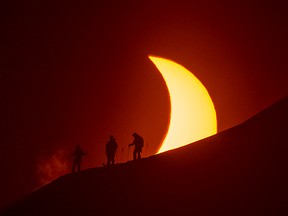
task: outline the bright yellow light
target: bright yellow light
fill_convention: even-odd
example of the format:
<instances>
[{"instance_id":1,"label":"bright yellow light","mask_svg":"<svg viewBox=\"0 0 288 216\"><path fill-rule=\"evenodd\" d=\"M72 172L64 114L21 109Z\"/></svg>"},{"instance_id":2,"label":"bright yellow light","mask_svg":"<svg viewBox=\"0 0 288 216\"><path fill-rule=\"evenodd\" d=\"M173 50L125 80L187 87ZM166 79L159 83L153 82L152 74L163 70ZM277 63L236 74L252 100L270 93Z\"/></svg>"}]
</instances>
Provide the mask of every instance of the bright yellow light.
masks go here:
<instances>
[{"instance_id":1,"label":"bright yellow light","mask_svg":"<svg viewBox=\"0 0 288 216\"><path fill-rule=\"evenodd\" d=\"M212 101L206 89L203 85L192 73L182 66L172 61L162 58L149 56L150 60L154 63L162 75L166 83L170 96L171 107L170 120L170 124L165 138L158 152L159 153L186 145L217 133L217 125L216 112Z\"/></svg>"}]
</instances>

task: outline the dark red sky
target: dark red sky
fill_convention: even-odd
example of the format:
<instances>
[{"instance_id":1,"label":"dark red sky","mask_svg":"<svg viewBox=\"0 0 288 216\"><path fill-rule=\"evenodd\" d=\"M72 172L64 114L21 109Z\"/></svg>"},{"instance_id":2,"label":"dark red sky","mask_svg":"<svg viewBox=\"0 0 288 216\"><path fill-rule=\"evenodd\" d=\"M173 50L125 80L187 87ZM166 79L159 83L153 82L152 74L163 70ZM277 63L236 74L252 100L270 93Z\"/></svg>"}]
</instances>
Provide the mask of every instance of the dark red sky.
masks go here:
<instances>
[{"instance_id":1,"label":"dark red sky","mask_svg":"<svg viewBox=\"0 0 288 216\"><path fill-rule=\"evenodd\" d=\"M145 156L154 154L166 131L169 115L169 102L167 90L163 80L155 67L147 58L149 54L167 58L181 64L194 73L206 87L214 102L218 118L219 132L238 124L285 96L288 92L287 78L287 8L282 1L272 1L260 3L232 1L223 2L215 1L153 1L96 1L84 2L78 1L29 1L10 2L2 6L1 19L4 25L1 29L0 73L1 79L1 142L0 161L3 167L0 180L0 207L35 189L44 177L40 168L65 163L76 144L80 143L89 154L84 162L84 167L100 166L105 160L104 147L110 134L115 134L119 144L118 161L126 161L128 152L126 145L132 141L131 133L136 131L143 136L147 144L144 150ZM122 155L121 147L125 148Z\"/></svg>"}]
</instances>

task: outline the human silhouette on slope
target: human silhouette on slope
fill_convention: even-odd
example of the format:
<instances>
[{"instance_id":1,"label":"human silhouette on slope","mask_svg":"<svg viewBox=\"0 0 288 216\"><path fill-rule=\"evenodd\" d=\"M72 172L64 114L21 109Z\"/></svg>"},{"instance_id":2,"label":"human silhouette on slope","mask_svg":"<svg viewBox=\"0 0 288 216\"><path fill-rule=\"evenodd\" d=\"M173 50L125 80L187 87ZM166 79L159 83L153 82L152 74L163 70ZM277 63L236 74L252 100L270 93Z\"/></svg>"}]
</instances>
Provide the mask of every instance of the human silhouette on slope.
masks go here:
<instances>
[{"instance_id":1,"label":"human silhouette on slope","mask_svg":"<svg viewBox=\"0 0 288 216\"><path fill-rule=\"evenodd\" d=\"M77 172L79 172L81 168L81 165L83 156L87 155L87 153L86 153L81 149L80 145L77 145L72 155L73 158L74 156L74 160L72 168L72 173Z\"/></svg>"},{"instance_id":2,"label":"human silhouette on slope","mask_svg":"<svg viewBox=\"0 0 288 216\"><path fill-rule=\"evenodd\" d=\"M132 135L134 138L133 143L132 143L128 145L129 147L134 145L135 147L133 153L133 160L140 159L141 159L142 147L143 149L144 144L144 140L139 134L135 133L132 134ZM138 155L138 159L137 157Z\"/></svg>"},{"instance_id":3,"label":"human silhouette on slope","mask_svg":"<svg viewBox=\"0 0 288 216\"><path fill-rule=\"evenodd\" d=\"M112 162L112 165L116 164L115 163L115 154L118 147L116 140L114 137L114 136L111 135L110 138L111 139L107 142L106 147L107 164L108 167Z\"/></svg>"}]
</instances>

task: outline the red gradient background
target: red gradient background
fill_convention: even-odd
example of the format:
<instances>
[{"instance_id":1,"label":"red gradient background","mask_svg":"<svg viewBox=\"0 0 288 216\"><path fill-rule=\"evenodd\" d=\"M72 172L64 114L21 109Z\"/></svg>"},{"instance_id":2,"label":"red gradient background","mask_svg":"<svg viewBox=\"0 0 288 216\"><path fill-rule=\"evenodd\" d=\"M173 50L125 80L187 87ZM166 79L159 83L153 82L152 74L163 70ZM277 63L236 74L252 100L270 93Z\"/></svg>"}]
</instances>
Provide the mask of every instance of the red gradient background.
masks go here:
<instances>
[{"instance_id":1,"label":"red gradient background","mask_svg":"<svg viewBox=\"0 0 288 216\"><path fill-rule=\"evenodd\" d=\"M1 21L3 21L0 57L1 85L1 142L0 161L3 167L0 180L0 207L8 204L53 178L70 170L69 156L78 142L88 154L84 161L83 168L98 166L105 162L104 147L110 133L116 137L119 147L116 160L124 163L128 158L128 145L132 140L131 133L137 131L145 138L144 157L154 154L165 134L169 118L169 102L168 93L160 74L148 58L149 54L171 59L189 69L205 86L213 99L218 118L218 130L221 131L238 124L285 96L288 92L287 79L287 17L284 3L278 1L257 3L232 1L222 2L209 0L200 2L164 1L149 1L89 1L84 3L75 1L7 2L2 3Z\"/></svg>"}]
</instances>

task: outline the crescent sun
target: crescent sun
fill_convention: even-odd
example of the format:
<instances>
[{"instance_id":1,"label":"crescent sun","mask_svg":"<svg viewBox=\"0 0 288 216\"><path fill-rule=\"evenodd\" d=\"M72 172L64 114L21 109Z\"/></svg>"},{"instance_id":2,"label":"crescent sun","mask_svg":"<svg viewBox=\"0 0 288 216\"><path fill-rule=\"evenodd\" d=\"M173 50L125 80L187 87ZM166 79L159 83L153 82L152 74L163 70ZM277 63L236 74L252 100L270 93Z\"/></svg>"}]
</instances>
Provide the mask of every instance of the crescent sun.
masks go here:
<instances>
[{"instance_id":1,"label":"crescent sun","mask_svg":"<svg viewBox=\"0 0 288 216\"><path fill-rule=\"evenodd\" d=\"M164 152L176 148L183 146L215 134L217 133L217 120L215 108L211 98L208 92L202 83L188 70L182 66L170 60L158 57L149 56L150 60L155 64L162 76L167 86L169 92L171 108L170 115L170 121L167 132L162 144L159 149L158 153Z\"/></svg>"}]
</instances>

